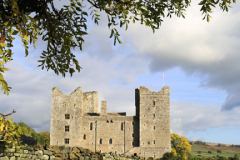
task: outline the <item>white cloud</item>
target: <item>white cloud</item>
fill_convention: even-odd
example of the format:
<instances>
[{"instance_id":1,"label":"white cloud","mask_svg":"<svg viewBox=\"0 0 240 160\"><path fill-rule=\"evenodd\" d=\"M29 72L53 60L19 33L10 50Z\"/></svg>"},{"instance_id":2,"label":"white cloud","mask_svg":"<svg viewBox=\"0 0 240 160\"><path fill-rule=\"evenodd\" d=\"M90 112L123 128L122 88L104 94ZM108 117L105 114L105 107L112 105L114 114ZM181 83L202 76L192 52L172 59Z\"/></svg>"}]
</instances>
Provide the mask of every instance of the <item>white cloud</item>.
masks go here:
<instances>
[{"instance_id":1,"label":"white cloud","mask_svg":"<svg viewBox=\"0 0 240 160\"><path fill-rule=\"evenodd\" d=\"M186 135L188 132L193 131L205 131L209 128L217 128L223 126L236 126L240 127L240 118L238 115L240 114L240 110L239 108L235 108L232 110L227 112L223 112L221 111L221 107L217 106L208 105L204 105L193 103L175 100L172 100L170 105L171 105L170 111L171 115L171 129L172 129L174 133L178 133L181 135Z\"/></svg>"}]
</instances>

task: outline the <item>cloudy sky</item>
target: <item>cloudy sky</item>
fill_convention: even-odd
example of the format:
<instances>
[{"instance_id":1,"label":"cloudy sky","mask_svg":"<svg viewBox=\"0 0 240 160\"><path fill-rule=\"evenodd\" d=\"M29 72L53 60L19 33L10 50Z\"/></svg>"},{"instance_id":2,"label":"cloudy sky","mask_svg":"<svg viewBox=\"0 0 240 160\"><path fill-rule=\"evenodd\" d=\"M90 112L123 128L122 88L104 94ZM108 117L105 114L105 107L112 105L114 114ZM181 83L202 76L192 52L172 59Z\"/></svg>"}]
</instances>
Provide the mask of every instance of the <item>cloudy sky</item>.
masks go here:
<instances>
[{"instance_id":1,"label":"cloudy sky","mask_svg":"<svg viewBox=\"0 0 240 160\"><path fill-rule=\"evenodd\" d=\"M13 61L5 65L10 71L3 73L4 77L12 89L7 97L1 89L0 99L1 103L0 112L8 115L14 108L17 112L11 115L13 122L22 122L35 129L36 132L45 131L50 132L51 90L55 86L67 95L73 92L77 87L81 86L84 92L91 91L99 91L99 105L101 100L107 100L108 112L126 112L130 116L135 115L135 89L143 85L153 91L160 91L163 86L162 75L164 71L164 86L170 86L170 100L171 132L184 136L191 140L200 140L208 142L231 144L240 144L240 97L240 62L240 56L239 52L240 44L240 4L233 4L228 13L220 10L218 6L213 11L211 21L207 23L200 11L199 1L193 1L186 12L186 19L177 17L165 18L160 28L153 34L151 28L139 23L130 23L127 31L123 28L117 28L121 36L122 44L113 45L114 40L109 38L110 32L107 26L107 17L105 13L100 13L99 27L94 23L89 15L87 26L89 35L84 36L83 51L77 48L73 51L82 69L80 73L75 72L71 78L69 73L64 79L61 75L57 76L53 71L42 70L38 67L41 53L48 46L40 37L36 43L36 50L30 45L29 56L25 58L25 52L20 38L15 38L13 52ZM60 7L64 4L69 4L68 0L54 1L56 6ZM86 10L91 6L84 1L87 5Z\"/></svg>"}]
</instances>

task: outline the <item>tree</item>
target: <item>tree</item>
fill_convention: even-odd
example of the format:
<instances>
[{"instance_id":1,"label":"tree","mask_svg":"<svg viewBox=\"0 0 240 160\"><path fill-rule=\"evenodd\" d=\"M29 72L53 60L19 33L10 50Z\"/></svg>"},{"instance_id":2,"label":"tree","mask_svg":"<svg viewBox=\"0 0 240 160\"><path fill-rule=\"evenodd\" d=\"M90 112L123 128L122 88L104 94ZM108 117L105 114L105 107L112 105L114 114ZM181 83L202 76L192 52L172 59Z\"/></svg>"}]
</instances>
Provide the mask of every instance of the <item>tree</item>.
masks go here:
<instances>
[{"instance_id":1,"label":"tree","mask_svg":"<svg viewBox=\"0 0 240 160\"><path fill-rule=\"evenodd\" d=\"M0 49L0 55L3 61L0 61L0 83L5 94L9 95L10 88L1 73L1 72L10 71L2 65L14 59L10 58L13 54L10 48L13 47L12 42L15 38L11 35L17 35L21 37L25 50L25 57L28 56L28 43L33 43L34 48L38 35L43 35L42 38L44 41L48 41L47 50L42 52L41 60L37 61L41 63L38 67L47 68L47 72L50 68L58 75L60 72L64 78L67 71L72 75L75 71L71 66L75 65L76 70L80 71L81 68L71 50L77 46L82 50L83 36L88 34L87 32L86 17L89 15L83 9L82 3L77 0L68 0L72 3L69 6L65 5L59 10L55 9L53 2L53 0L2 0L0 3L0 16L2 19L0 25L1 36ZM99 16L96 12L104 10L108 17L108 27L119 25L121 26L126 25L126 30L127 30L129 22L141 21L141 23L151 27L154 33L155 29L159 29L162 21L162 17L165 17L164 10L168 11L167 17L171 17L174 12L179 17L185 18L184 13L186 7L190 6L191 0L141 0L87 0L92 6L88 9L95 8L90 15L94 12L92 19L94 18L94 23L98 24ZM222 0L221 2L212 0L200 0L202 1L198 4L202 6L200 10L205 15L203 19L207 18L207 22L209 22L211 17L208 13L212 13L212 7L218 4L222 10L228 12L231 2L230 0ZM114 37L114 46L116 43L116 38L120 44L122 43L119 37L120 35L115 28L112 28L110 38ZM135 15L134 16L127 17L130 12ZM118 18L120 23L116 23L115 18ZM36 13L34 17L29 16L32 13ZM77 44L73 38L74 36L77 41ZM236 0L232 1L236 4ZM7 46L9 49L5 49ZM73 62L72 65L69 63Z\"/></svg>"},{"instance_id":2,"label":"tree","mask_svg":"<svg viewBox=\"0 0 240 160\"><path fill-rule=\"evenodd\" d=\"M0 130L1 138L0 140L4 140L4 145L8 150L8 145L6 144L12 142L12 145L17 149L19 149L19 147L18 147L22 141L20 141L21 128L17 126L13 123L12 122L13 119L6 120L5 118L11 118L8 116L14 113L16 113L17 112L13 110L13 112L6 115L2 115L4 114L0 113L1 116L0 121ZM14 136L14 133L19 140L16 143L16 140Z\"/></svg>"},{"instance_id":3,"label":"tree","mask_svg":"<svg viewBox=\"0 0 240 160\"><path fill-rule=\"evenodd\" d=\"M43 131L41 132L38 133L44 138L44 144L50 145L50 133L46 131Z\"/></svg>"},{"instance_id":4,"label":"tree","mask_svg":"<svg viewBox=\"0 0 240 160\"><path fill-rule=\"evenodd\" d=\"M221 153L221 150L217 150L217 153Z\"/></svg>"},{"instance_id":5,"label":"tree","mask_svg":"<svg viewBox=\"0 0 240 160\"><path fill-rule=\"evenodd\" d=\"M239 156L240 155L236 154L235 153L234 158L239 158Z\"/></svg>"},{"instance_id":6,"label":"tree","mask_svg":"<svg viewBox=\"0 0 240 160\"><path fill-rule=\"evenodd\" d=\"M174 158L174 153L172 152L167 152L162 156L161 160L173 160Z\"/></svg>"},{"instance_id":7,"label":"tree","mask_svg":"<svg viewBox=\"0 0 240 160\"><path fill-rule=\"evenodd\" d=\"M191 146L187 140L187 138L183 136L181 138L178 134L174 133L172 134L171 135L171 150L174 154L176 156L181 156L183 160L184 159L187 159L187 152L188 154L191 150Z\"/></svg>"}]
</instances>

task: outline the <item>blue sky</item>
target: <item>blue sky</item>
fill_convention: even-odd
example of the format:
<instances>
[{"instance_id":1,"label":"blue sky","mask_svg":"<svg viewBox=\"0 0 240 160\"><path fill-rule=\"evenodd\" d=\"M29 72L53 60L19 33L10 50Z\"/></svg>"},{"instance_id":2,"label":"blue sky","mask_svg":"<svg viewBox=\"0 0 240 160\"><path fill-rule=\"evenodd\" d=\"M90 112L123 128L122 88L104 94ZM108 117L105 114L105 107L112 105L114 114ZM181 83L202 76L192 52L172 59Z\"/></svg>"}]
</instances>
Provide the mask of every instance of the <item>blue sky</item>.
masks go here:
<instances>
[{"instance_id":1,"label":"blue sky","mask_svg":"<svg viewBox=\"0 0 240 160\"><path fill-rule=\"evenodd\" d=\"M9 96L4 95L2 89L0 96L1 105L0 109L2 114L9 114L14 108L17 112L10 116L14 122L22 122L35 129L36 132L45 131L50 132L51 90L55 86L67 95L73 92L77 87L81 86L84 92L91 91L99 91L99 105L101 100L107 100L108 112L127 112L127 115L135 115L135 89L143 85L153 91L160 91L163 86L162 75L164 71L164 85L170 87L170 100L171 132L184 136L191 140L199 140L216 143L235 144L240 144L239 134L240 130L240 87L239 83L240 75L239 54L240 34L239 30L240 24L240 4L233 4L228 13L220 10L218 6L213 9L212 17L209 24L204 20L197 2L192 2L186 13L186 19L176 17L164 18L161 27L153 33L151 28L137 22L134 24L130 22L128 29L117 27L122 44L113 45L114 40L109 38L110 32L107 26L107 17L105 13L100 13L99 27L88 17L88 35L84 36L83 51L77 48L73 51L82 69L80 73L75 72L71 78L69 73L64 79L61 75L57 76L52 70L47 71L37 67L42 51L46 49L47 43L43 41L41 35L36 43L36 50L30 45L28 58L25 53L20 37L16 37L12 50L14 60L4 66L11 70L4 73L4 77L12 89ZM58 8L69 2L55 0L55 4ZM84 1L87 5L86 9L91 6Z\"/></svg>"}]
</instances>

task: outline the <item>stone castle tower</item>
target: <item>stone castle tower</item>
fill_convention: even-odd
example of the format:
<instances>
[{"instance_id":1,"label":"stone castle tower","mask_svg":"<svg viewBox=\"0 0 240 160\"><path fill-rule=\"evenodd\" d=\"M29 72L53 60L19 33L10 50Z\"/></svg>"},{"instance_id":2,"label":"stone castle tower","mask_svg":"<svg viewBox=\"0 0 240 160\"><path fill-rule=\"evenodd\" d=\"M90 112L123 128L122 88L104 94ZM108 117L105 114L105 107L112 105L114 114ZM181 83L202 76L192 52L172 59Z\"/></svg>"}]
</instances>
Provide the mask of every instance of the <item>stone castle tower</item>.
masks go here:
<instances>
[{"instance_id":1,"label":"stone castle tower","mask_svg":"<svg viewBox=\"0 0 240 160\"><path fill-rule=\"evenodd\" d=\"M159 158L166 152L171 152L170 125L170 90L168 86L163 87L161 91L157 92L151 92L148 88L142 87L135 89L135 96L136 116L126 116L126 112L120 113L107 113L107 101L101 101L100 113L98 113L98 94L96 91L90 92L84 92L80 86L68 96L61 92L58 88L54 87L52 90L51 101L51 115L50 138L50 145L68 146L73 147L75 146L87 148L93 151L110 152L114 152L117 154L133 154L144 157L150 157Z\"/></svg>"}]
</instances>

